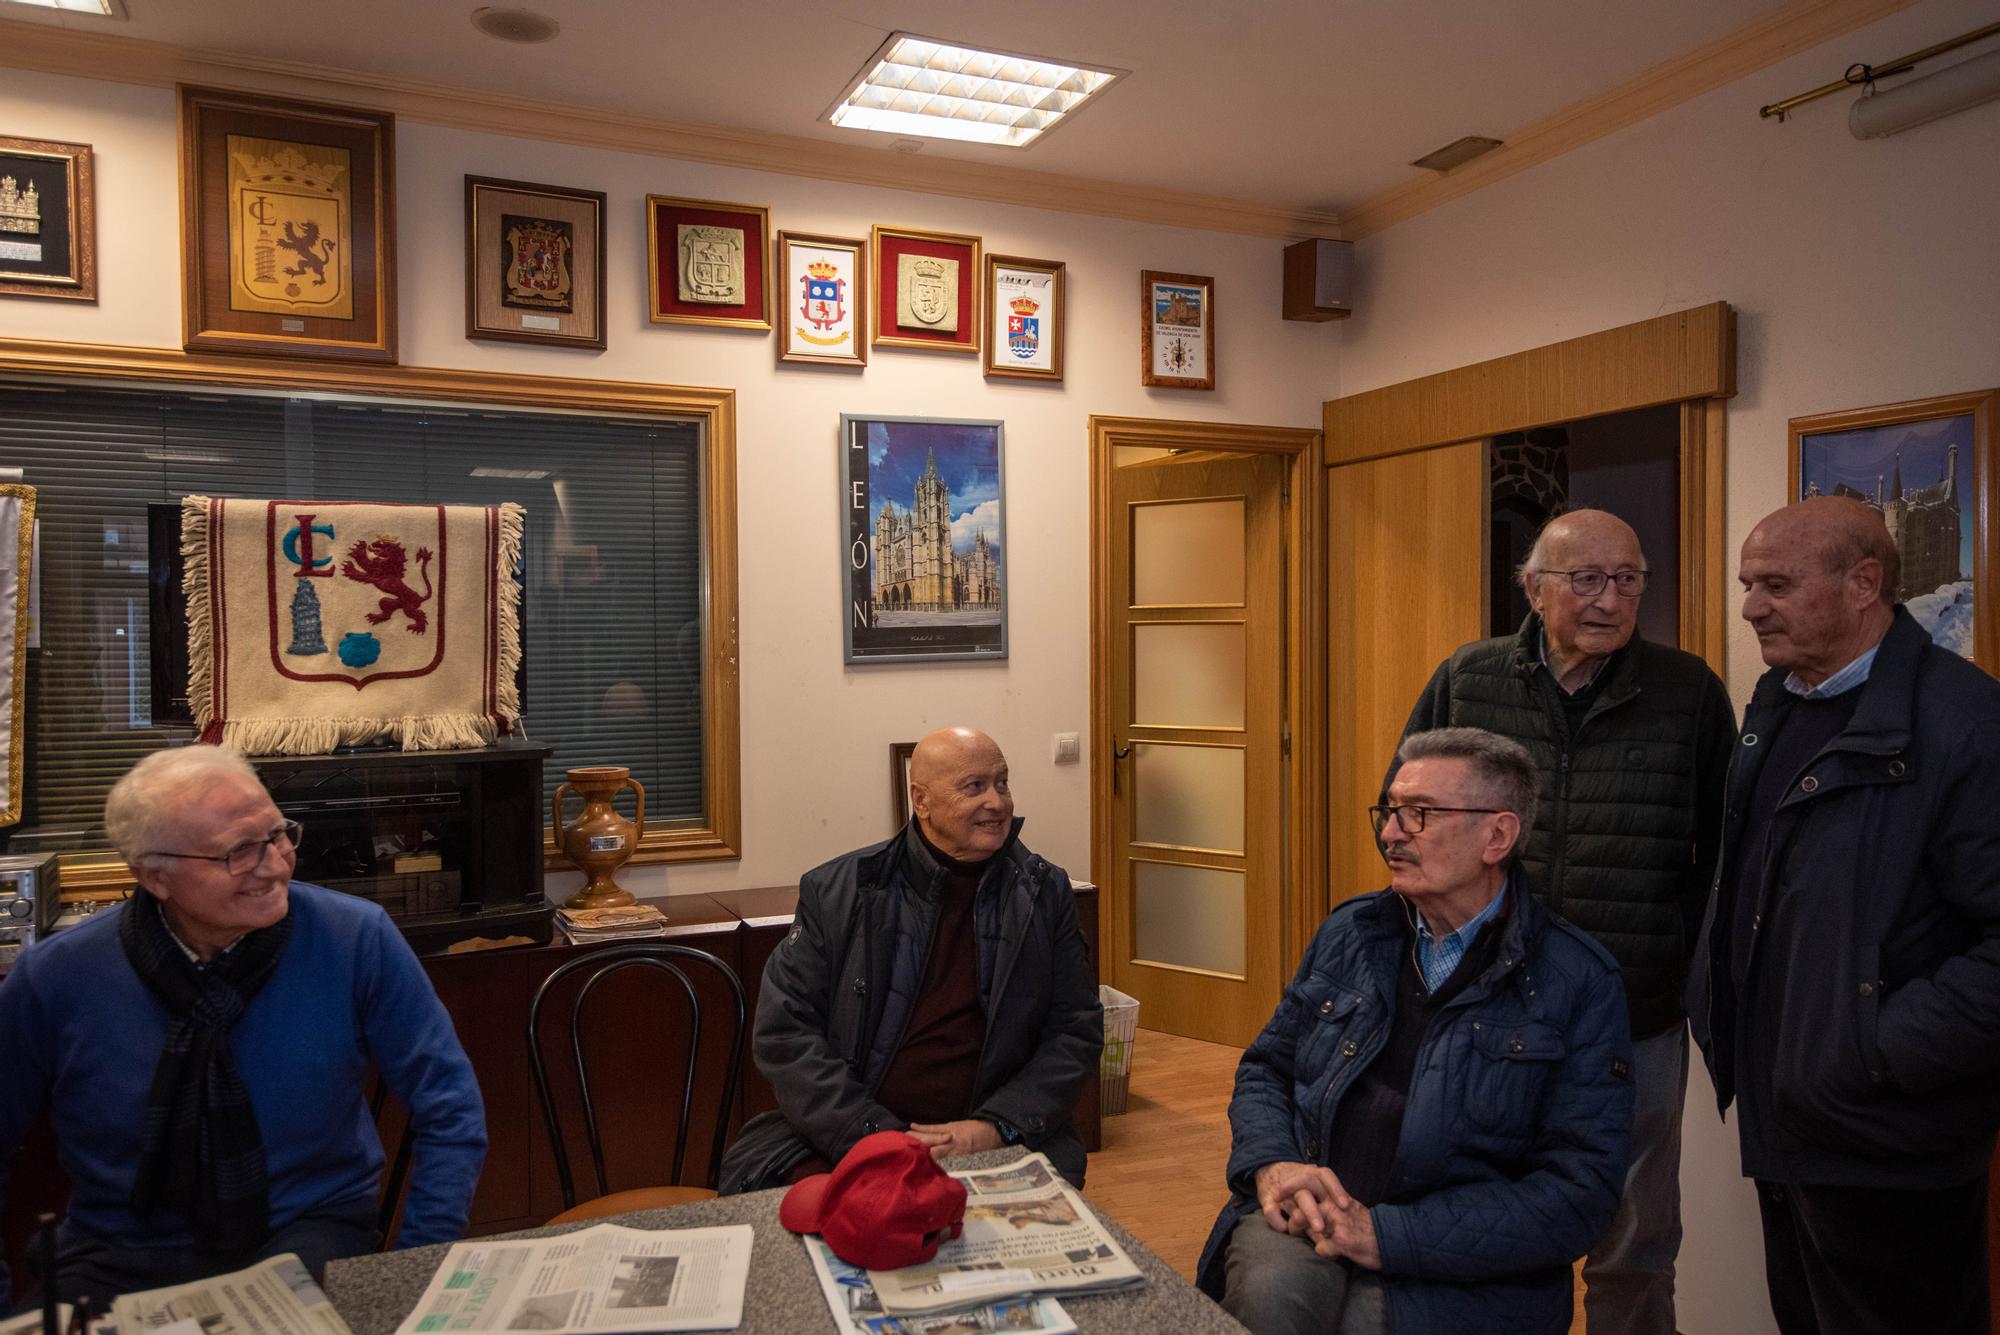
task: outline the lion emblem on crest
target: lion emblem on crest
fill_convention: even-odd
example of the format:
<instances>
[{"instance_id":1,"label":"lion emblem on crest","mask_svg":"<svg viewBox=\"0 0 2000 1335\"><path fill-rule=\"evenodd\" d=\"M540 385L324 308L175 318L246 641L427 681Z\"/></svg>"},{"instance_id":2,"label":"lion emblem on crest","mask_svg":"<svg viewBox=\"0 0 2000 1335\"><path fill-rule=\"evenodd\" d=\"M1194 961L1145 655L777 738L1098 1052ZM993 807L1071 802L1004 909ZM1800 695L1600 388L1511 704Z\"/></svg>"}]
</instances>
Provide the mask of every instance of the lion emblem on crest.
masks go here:
<instances>
[{"instance_id":1,"label":"lion emblem on crest","mask_svg":"<svg viewBox=\"0 0 2000 1335\"><path fill-rule=\"evenodd\" d=\"M406 581L407 557L402 543L390 535L379 535L370 540L357 542L351 547L340 571L348 579L371 585L383 593L377 612L366 615L370 624L383 624L400 612L409 618L407 630L415 635L425 633L429 621L422 605L432 597L434 590L428 569L433 555L429 548L419 547L416 553L416 563L425 587L421 596Z\"/></svg>"},{"instance_id":2,"label":"lion emblem on crest","mask_svg":"<svg viewBox=\"0 0 2000 1335\"><path fill-rule=\"evenodd\" d=\"M297 277L312 272L315 286L326 286L326 268L337 243L332 239L321 236L319 223L308 218L301 233L289 219L284 224L284 235L277 240L278 247L298 255L298 264L283 269L285 275Z\"/></svg>"}]
</instances>

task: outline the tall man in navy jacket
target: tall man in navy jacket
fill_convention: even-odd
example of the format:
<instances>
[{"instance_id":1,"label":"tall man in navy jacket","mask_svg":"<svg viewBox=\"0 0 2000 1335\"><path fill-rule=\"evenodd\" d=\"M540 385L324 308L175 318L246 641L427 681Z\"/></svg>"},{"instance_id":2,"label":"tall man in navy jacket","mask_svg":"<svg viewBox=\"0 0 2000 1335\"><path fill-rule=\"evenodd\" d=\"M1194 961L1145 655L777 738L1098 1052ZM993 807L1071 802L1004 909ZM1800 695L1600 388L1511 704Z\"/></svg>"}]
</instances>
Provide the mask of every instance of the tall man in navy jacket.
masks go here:
<instances>
[{"instance_id":1,"label":"tall man in navy jacket","mask_svg":"<svg viewBox=\"0 0 2000 1335\"><path fill-rule=\"evenodd\" d=\"M1567 1332L1573 1311L1570 1262L1594 1242L1613 1216L1627 1165L1633 1108L1627 1011L1617 966L1593 938L1542 909L1515 860L1535 819L1537 770L1519 744L1478 728L1445 728L1405 738L1387 804L1371 808L1391 877L1390 889L1348 900L1325 919L1273 1018L1242 1057L1231 1107L1230 1201L1219 1216L1199 1266L1199 1284L1258 1335L1376 1335L1380 1332Z\"/></svg>"},{"instance_id":2,"label":"tall man in navy jacket","mask_svg":"<svg viewBox=\"0 0 2000 1335\"><path fill-rule=\"evenodd\" d=\"M47 1106L72 1190L59 1238L57 1290L65 1301L87 1293L100 1308L111 1295L197 1279L293 1251L318 1275L328 1260L374 1250L383 1154L364 1095L371 1065L409 1111L416 1154L398 1244L411 1247L460 1237L487 1146L482 1101L451 1021L406 942L377 904L291 880L301 828L284 818L242 756L208 745L155 752L118 782L106 802L106 828L140 885L128 901L29 949L0 987L0 1188L8 1158L37 1112Z\"/></svg>"},{"instance_id":3,"label":"tall man in navy jacket","mask_svg":"<svg viewBox=\"0 0 2000 1335\"><path fill-rule=\"evenodd\" d=\"M1902 559L1880 515L1857 500L1822 496L1783 508L1756 525L1741 551L1742 605L1768 667L1748 705L1727 788L1723 859L1690 980L1690 1013L1723 1109L1737 1101L1743 1173L1757 1181L1772 1306L1784 1335L1910 1332L1959 1335L1988 1332L1985 1227L1988 1168L2000 1119L2000 920L2000 683L1932 639L1898 602Z\"/></svg>"}]
</instances>

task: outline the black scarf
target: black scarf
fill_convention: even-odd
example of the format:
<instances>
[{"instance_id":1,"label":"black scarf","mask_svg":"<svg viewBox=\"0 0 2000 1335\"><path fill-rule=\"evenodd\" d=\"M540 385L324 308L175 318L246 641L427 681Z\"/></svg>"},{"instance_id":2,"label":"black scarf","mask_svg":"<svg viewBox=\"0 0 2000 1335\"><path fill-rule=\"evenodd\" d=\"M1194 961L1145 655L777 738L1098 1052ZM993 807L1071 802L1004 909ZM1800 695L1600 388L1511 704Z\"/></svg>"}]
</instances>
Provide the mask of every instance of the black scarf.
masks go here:
<instances>
[{"instance_id":1,"label":"black scarf","mask_svg":"<svg viewBox=\"0 0 2000 1335\"><path fill-rule=\"evenodd\" d=\"M290 935L291 916L251 933L198 969L168 929L158 898L141 888L126 903L118 931L127 960L172 1018L145 1109L143 1145L131 1206L142 1219L164 1203L189 1212L197 1248L219 1257L247 1256L263 1243L269 1232L265 1152L255 1113L232 1056L230 1032L278 962Z\"/></svg>"}]
</instances>

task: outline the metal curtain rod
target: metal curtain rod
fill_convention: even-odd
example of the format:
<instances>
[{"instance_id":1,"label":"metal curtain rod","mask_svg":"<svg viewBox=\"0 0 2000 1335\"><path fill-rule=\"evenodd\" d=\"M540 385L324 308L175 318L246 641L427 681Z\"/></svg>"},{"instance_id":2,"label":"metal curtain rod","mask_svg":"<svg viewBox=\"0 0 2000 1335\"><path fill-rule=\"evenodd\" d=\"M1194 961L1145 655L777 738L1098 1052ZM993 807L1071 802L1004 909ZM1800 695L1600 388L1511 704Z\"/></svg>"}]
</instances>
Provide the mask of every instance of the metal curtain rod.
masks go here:
<instances>
[{"instance_id":1,"label":"metal curtain rod","mask_svg":"<svg viewBox=\"0 0 2000 1335\"><path fill-rule=\"evenodd\" d=\"M1841 78L1804 93L1761 107L1759 111L1760 118L1777 117L1782 120L1789 111L1801 105L1852 87L1868 84L1878 79L1907 72L1919 62L2000 33L2000 21L1898 58L1879 67L1860 62L1850 66Z\"/></svg>"}]
</instances>

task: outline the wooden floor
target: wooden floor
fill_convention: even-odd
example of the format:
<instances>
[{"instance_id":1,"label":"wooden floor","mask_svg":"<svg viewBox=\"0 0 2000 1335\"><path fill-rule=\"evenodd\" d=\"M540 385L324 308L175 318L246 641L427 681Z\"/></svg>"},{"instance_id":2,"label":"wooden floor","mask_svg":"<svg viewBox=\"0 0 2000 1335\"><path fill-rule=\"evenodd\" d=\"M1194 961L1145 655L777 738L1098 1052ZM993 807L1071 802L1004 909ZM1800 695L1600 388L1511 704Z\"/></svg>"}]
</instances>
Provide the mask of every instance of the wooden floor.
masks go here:
<instances>
[{"instance_id":1,"label":"wooden floor","mask_svg":"<svg viewBox=\"0 0 2000 1335\"><path fill-rule=\"evenodd\" d=\"M1191 1281L1202 1245L1228 1193L1223 1178L1230 1142L1227 1110L1240 1049L1142 1029L1135 1040L1126 1114L1103 1118L1103 1150L1090 1155L1085 1196ZM1582 1285L1579 1277L1572 1335L1583 1335Z\"/></svg>"}]
</instances>

